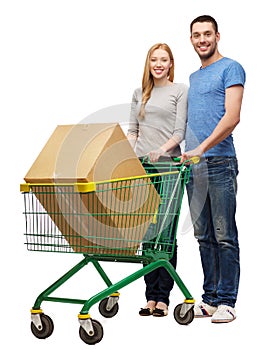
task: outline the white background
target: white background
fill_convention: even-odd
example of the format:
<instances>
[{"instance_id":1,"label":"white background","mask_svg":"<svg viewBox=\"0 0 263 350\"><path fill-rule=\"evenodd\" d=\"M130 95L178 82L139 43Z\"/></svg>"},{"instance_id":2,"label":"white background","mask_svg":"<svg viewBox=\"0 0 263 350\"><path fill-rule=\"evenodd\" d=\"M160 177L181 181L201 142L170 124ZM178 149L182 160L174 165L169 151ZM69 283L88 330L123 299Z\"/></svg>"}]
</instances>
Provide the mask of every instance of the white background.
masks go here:
<instances>
[{"instance_id":1,"label":"white background","mask_svg":"<svg viewBox=\"0 0 263 350\"><path fill-rule=\"evenodd\" d=\"M144 306L144 283L141 279L122 289L119 312L113 319L104 319L98 312L96 305L90 310L92 317L103 324L105 338L95 347L99 349L148 348L154 349L165 348L203 349L208 347L212 349L233 348L240 345L256 348L261 342L260 332L255 327L261 323L262 253L262 238L261 215L259 201L262 197L261 178L261 131L259 125L261 117L261 105L262 60L259 54L261 47L262 19L258 1L220 1L128 0L103 0L97 1L71 0L7 0L1 1L0 10L1 72L0 77L1 99L1 254L1 333L0 344L9 350L19 346L41 349L75 348L82 349L89 347L78 336L78 314L82 306L56 303L43 303L44 312L53 318L55 329L53 335L44 341L36 339L30 332L30 310L37 296L41 292L82 258L77 255L28 252L24 244L23 200L18 188L36 157L57 125L94 121L94 112L97 121L120 121L124 126L128 119L128 106L134 89L140 85L146 54L150 46L158 42L166 42L172 48L175 58L175 81L188 83L188 76L194 70L198 69L200 62L189 41L189 24L194 17L203 14L210 14L217 19L221 36L219 46L221 54L238 60L248 73L240 123L234 135L240 165L237 220L239 228L241 255L241 275L240 290L237 305L237 320L229 324L213 325L209 319L195 320L188 326L180 326L173 318L173 308L184 299L176 285L172 291L170 313L166 318L143 318L138 316L139 307ZM197 244L188 223L188 209L184 201L178 235L179 250L178 272L195 299L199 302L202 290L202 275ZM61 296L87 299L104 286L92 266L88 266L61 289ZM141 267L133 264L109 263L105 267L113 282Z\"/></svg>"}]
</instances>

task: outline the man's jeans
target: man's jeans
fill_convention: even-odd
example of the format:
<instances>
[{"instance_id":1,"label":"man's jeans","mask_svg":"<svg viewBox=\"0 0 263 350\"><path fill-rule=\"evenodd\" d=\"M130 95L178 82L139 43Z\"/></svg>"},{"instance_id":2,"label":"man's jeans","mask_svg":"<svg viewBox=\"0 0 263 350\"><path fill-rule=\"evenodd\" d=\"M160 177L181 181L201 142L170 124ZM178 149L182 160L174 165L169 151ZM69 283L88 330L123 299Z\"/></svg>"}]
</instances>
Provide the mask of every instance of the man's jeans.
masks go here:
<instances>
[{"instance_id":1,"label":"man's jeans","mask_svg":"<svg viewBox=\"0 0 263 350\"><path fill-rule=\"evenodd\" d=\"M214 306L222 304L234 307L236 302L238 290L240 273L239 252L238 235L235 218L236 206L236 196L237 186L236 177L238 173L238 167L236 158L216 157L209 157L204 159L197 165L193 166L190 180L187 186L188 199L190 207L191 216L194 228L194 234L199 244L200 253L204 276L204 283L203 285L204 293L202 297L204 302Z\"/></svg>"}]
</instances>

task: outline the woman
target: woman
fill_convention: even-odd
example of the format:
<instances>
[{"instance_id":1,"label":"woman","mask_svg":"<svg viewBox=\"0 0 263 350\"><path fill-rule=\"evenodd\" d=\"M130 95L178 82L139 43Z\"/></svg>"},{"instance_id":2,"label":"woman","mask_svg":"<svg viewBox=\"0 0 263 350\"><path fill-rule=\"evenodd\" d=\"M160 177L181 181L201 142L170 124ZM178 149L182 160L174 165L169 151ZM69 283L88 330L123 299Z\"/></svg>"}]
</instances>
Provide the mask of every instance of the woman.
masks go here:
<instances>
[{"instance_id":1,"label":"woman","mask_svg":"<svg viewBox=\"0 0 263 350\"><path fill-rule=\"evenodd\" d=\"M180 144L184 138L187 115L187 97L188 87L181 83L174 83L174 59L171 50L167 44L163 43L157 43L150 48L147 54L142 81L142 87L136 89L133 94L129 125L127 136L135 150L138 157L144 157L147 155L151 163L157 162L162 157L177 157L181 155ZM174 281L165 268L161 267L144 276L146 290L145 294L147 303L138 313L142 316L165 316L168 314L169 296L174 284ZM177 253L175 248L171 262L175 269L176 267Z\"/></svg>"}]
</instances>

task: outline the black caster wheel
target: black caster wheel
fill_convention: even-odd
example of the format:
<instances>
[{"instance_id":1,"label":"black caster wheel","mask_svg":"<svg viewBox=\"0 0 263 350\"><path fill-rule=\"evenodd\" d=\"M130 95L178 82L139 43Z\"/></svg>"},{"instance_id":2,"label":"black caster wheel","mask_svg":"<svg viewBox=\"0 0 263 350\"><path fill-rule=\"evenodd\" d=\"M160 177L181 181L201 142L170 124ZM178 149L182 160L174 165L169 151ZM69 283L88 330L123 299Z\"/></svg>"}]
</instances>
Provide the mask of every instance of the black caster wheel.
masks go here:
<instances>
[{"instance_id":1,"label":"black caster wheel","mask_svg":"<svg viewBox=\"0 0 263 350\"><path fill-rule=\"evenodd\" d=\"M96 320L92 320L92 325L94 330L94 334L93 335L89 335L82 326L80 326L79 331L79 335L80 337L86 344L93 345L99 342L100 342L103 337L103 328L101 324L97 321Z\"/></svg>"},{"instance_id":2,"label":"black caster wheel","mask_svg":"<svg viewBox=\"0 0 263 350\"><path fill-rule=\"evenodd\" d=\"M118 313L119 307L118 303L114 304L112 308L109 311L107 308L108 298L106 298L102 300L101 301L99 304L99 311L103 317L104 316L106 318L110 318L114 316Z\"/></svg>"},{"instance_id":3,"label":"black caster wheel","mask_svg":"<svg viewBox=\"0 0 263 350\"><path fill-rule=\"evenodd\" d=\"M31 330L35 337L39 338L40 339L44 339L48 337L52 334L54 329L54 325L52 319L48 316L43 313L39 315L41 316L40 317L42 325L42 329L38 329L32 321L31 324Z\"/></svg>"},{"instance_id":4,"label":"black caster wheel","mask_svg":"<svg viewBox=\"0 0 263 350\"><path fill-rule=\"evenodd\" d=\"M191 323L193 321L194 317L194 312L193 307L187 311L185 315L182 317L180 314L183 304L180 304L176 306L174 310L174 317L177 322L182 325L187 325Z\"/></svg>"}]
</instances>

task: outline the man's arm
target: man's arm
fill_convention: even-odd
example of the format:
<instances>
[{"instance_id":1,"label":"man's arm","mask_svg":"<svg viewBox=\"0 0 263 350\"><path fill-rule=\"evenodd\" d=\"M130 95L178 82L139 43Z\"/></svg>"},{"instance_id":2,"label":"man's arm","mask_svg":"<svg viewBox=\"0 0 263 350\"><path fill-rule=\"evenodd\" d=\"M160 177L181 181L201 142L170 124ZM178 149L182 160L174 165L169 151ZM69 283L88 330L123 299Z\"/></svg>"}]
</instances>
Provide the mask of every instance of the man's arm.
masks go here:
<instances>
[{"instance_id":1,"label":"man's arm","mask_svg":"<svg viewBox=\"0 0 263 350\"><path fill-rule=\"evenodd\" d=\"M225 108L225 114L220 121L211 134L196 148L187 152L183 153L181 160L184 161L192 157L196 156L200 157L207 151L222 141L228 136L230 135L240 121L240 114L242 102L244 87L241 85L235 85L226 89Z\"/></svg>"}]
</instances>

